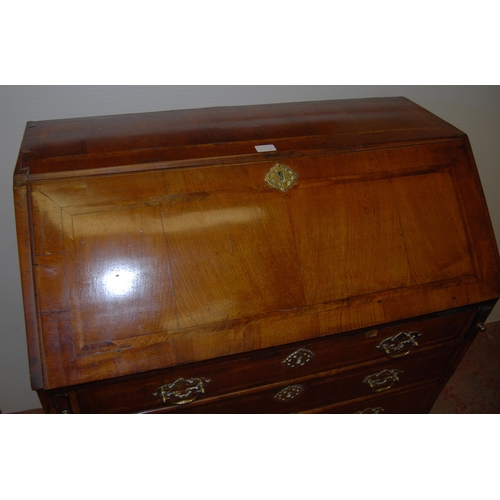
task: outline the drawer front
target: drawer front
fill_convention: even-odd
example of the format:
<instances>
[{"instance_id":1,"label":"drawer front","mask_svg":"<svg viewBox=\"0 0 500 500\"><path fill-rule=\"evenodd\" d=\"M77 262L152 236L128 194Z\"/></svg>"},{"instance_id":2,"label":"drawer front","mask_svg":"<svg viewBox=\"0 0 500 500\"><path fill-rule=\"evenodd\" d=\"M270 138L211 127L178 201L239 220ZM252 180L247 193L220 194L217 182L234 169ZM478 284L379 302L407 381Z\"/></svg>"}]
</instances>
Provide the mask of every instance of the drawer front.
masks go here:
<instances>
[{"instance_id":1,"label":"drawer front","mask_svg":"<svg viewBox=\"0 0 500 500\"><path fill-rule=\"evenodd\" d=\"M374 396L387 396L409 385L443 377L459 352L455 346L430 350L402 361L389 360L360 367L351 370L341 371L335 375L318 378L297 379L288 384L261 391L235 397L222 398L212 403L208 400L174 408L168 406L159 412L206 413L296 413L337 403L346 402L353 399Z\"/></svg>"},{"instance_id":2,"label":"drawer front","mask_svg":"<svg viewBox=\"0 0 500 500\"><path fill-rule=\"evenodd\" d=\"M457 340L465 332L475 315L476 309L470 309L448 314L405 322L395 325L365 330L355 334L338 338L336 337L314 343L304 344L304 348L309 350L312 355L309 363L296 369L292 376L300 376L354 365L370 361L391 359L396 360L402 359L417 353L424 349L448 342Z\"/></svg>"},{"instance_id":3,"label":"drawer front","mask_svg":"<svg viewBox=\"0 0 500 500\"><path fill-rule=\"evenodd\" d=\"M442 378L436 382L412 385L401 390L396 389L387 393L365 398L358 399L352 402L330 405L307 411L303 413L351 414L407 414L428 413L436 396L444 383Z\"/></svg>"},{"instance_id":4,"label":"drawer front","mask_svg":"<svg viewBox=\"0 0 500 500\"><path fill-rule=\"evenodd\" d=\"M411 322L359 332L348 336L332 336L320 341L308 342L245 357L239 357L224 361L188 365L125 381L121 381L78 391L82 411L90 413L109 412L139 412L169 406L182 406L193 401L221 396L262 386L308 376L323 372L374 360L398 360L412 356L428 346L436 345L447 340L458 338L466 328L474 315L474 308L450 314L425 318Z\"/></svg>"}]
</instances>

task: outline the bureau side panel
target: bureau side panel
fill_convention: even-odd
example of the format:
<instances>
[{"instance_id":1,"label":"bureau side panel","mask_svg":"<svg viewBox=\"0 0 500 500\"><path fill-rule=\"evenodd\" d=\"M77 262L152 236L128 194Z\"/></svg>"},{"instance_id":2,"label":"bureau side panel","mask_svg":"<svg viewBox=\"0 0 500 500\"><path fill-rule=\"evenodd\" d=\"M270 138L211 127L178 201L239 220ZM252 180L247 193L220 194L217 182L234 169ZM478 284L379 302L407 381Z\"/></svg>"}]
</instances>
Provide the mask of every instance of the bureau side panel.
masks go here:
<instances>
[{"instance_id":1,"label":"bureau side panel","mask_svg":"<svg viewBox=\"0 0 500 500\"><path fill-rule=\"evenodd\" d=\"M41 389L43 385L42 363L43 349L40 343L36 300L33 271L33 264L31 252L32 244L32 235L30 223L28 199L27 187L14 185L14 197L17 237L23 299L26 331L27 338L31 385L34 390Z\"/></svg>"}]
</instances>

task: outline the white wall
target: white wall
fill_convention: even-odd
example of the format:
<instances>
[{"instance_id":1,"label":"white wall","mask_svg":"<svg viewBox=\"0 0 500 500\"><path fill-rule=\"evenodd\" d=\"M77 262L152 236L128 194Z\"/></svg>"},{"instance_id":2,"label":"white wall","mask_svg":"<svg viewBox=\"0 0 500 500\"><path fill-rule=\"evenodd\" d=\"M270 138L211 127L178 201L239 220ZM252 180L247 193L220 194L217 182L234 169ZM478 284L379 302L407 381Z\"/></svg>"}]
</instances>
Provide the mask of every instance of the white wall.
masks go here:
<instances>
[{"instance_id":1,"label":"white wall","mask_svg":"<svg viewBox=\"0 0 500 500\"><path fill-rule=\"evenodd\" d=\"M21 411L40 407L37 396L30 388L15 231L12 192L12 175L25 125L28 120L36 120L216 106L364 97L405 96L461 129L469 135L483 185L496 235L500 241L500 167L500 86L463 87L433 86L186 86L2 86L0 90L0 198L2 217L0 221L0 264L1 268L0 297L0 410L5 413ZM500 308L496 307L489 321L500 320Z\"/></svg>"}]
</instances>

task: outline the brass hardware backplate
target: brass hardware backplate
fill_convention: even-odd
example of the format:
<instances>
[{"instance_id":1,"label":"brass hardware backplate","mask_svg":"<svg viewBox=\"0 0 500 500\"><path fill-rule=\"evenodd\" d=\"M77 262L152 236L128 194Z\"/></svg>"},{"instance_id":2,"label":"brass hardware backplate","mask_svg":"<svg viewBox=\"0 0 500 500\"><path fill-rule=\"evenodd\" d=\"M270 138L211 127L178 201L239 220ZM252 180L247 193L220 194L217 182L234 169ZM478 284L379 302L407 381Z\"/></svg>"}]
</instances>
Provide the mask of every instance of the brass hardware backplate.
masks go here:
<instances>
[{"instance_id":1,"label":"brass hardware backplate","mask_svg":"<svg viewBox=\"0 0 500 500\"><path fill-rule=\"evenodd\" d=\"M385 369L378 373L367 376L362 382L367 383L374 392L381 392L390 389L394 384L394 383L399 381L399 374L404 372L402 370L396 369Z\"/></svg>"},{"instance_id":2,"label":"brass hardware backplate","mask_svg":"<svg viewBox=\"0 0 500 500\"><path fill-rule=\"evenodd\" d=\"M181 405L190 403L197 399L200 395L204 394L206 384L207 384L212 380L203 378L194 378L188 379L180 378L169 384L162 385L153 395L162 399L163 403L168 403L176 405Z\"/></svg>"},{"instance_id":3,"label":"brass hardware backplate","mask_svg":"<svg viewBox=\"0 0 500 500\"><path fill-rule=\"evenodd\" d=\"M277 163L269 170L264 179L267 184L272 187L279 190L284 192L291 188L298 178L298 174L293 170L289 167L279 163Z\"/></svg>"},{"instance_id":4,"label":"brass hardware backplate","mask_svg":"<svg viewBox=\"0 0 500 500\"><path fill-rule=\"evenodd\" d=\"M420 332L414 331L409 332L401 332L397 335L384 340L376 347L384 353L389 357L394 358L402 357L408 354L414 347L418 347L418 343L415 339L421 336Z\"/></svg>"}]
</instances>

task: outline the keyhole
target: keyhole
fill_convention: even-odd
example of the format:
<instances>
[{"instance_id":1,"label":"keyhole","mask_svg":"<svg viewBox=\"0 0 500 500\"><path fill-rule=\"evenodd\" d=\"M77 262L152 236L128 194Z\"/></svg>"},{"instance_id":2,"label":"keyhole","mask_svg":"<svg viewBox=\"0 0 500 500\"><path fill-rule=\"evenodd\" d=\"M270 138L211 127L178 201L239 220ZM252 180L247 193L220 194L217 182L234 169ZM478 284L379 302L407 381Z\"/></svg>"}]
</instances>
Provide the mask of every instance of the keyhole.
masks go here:
<instances>
[{"instance_id":1,"label":"keyhole","mask_svg":"<svg viewBox=\"0 0 500 500\"><path fill-rule=\"evenodd\" d=\"M285 181L284 175L282 171L279 171L278 174L282 183L283 182Z\"/></svg>"}]
</instances>

